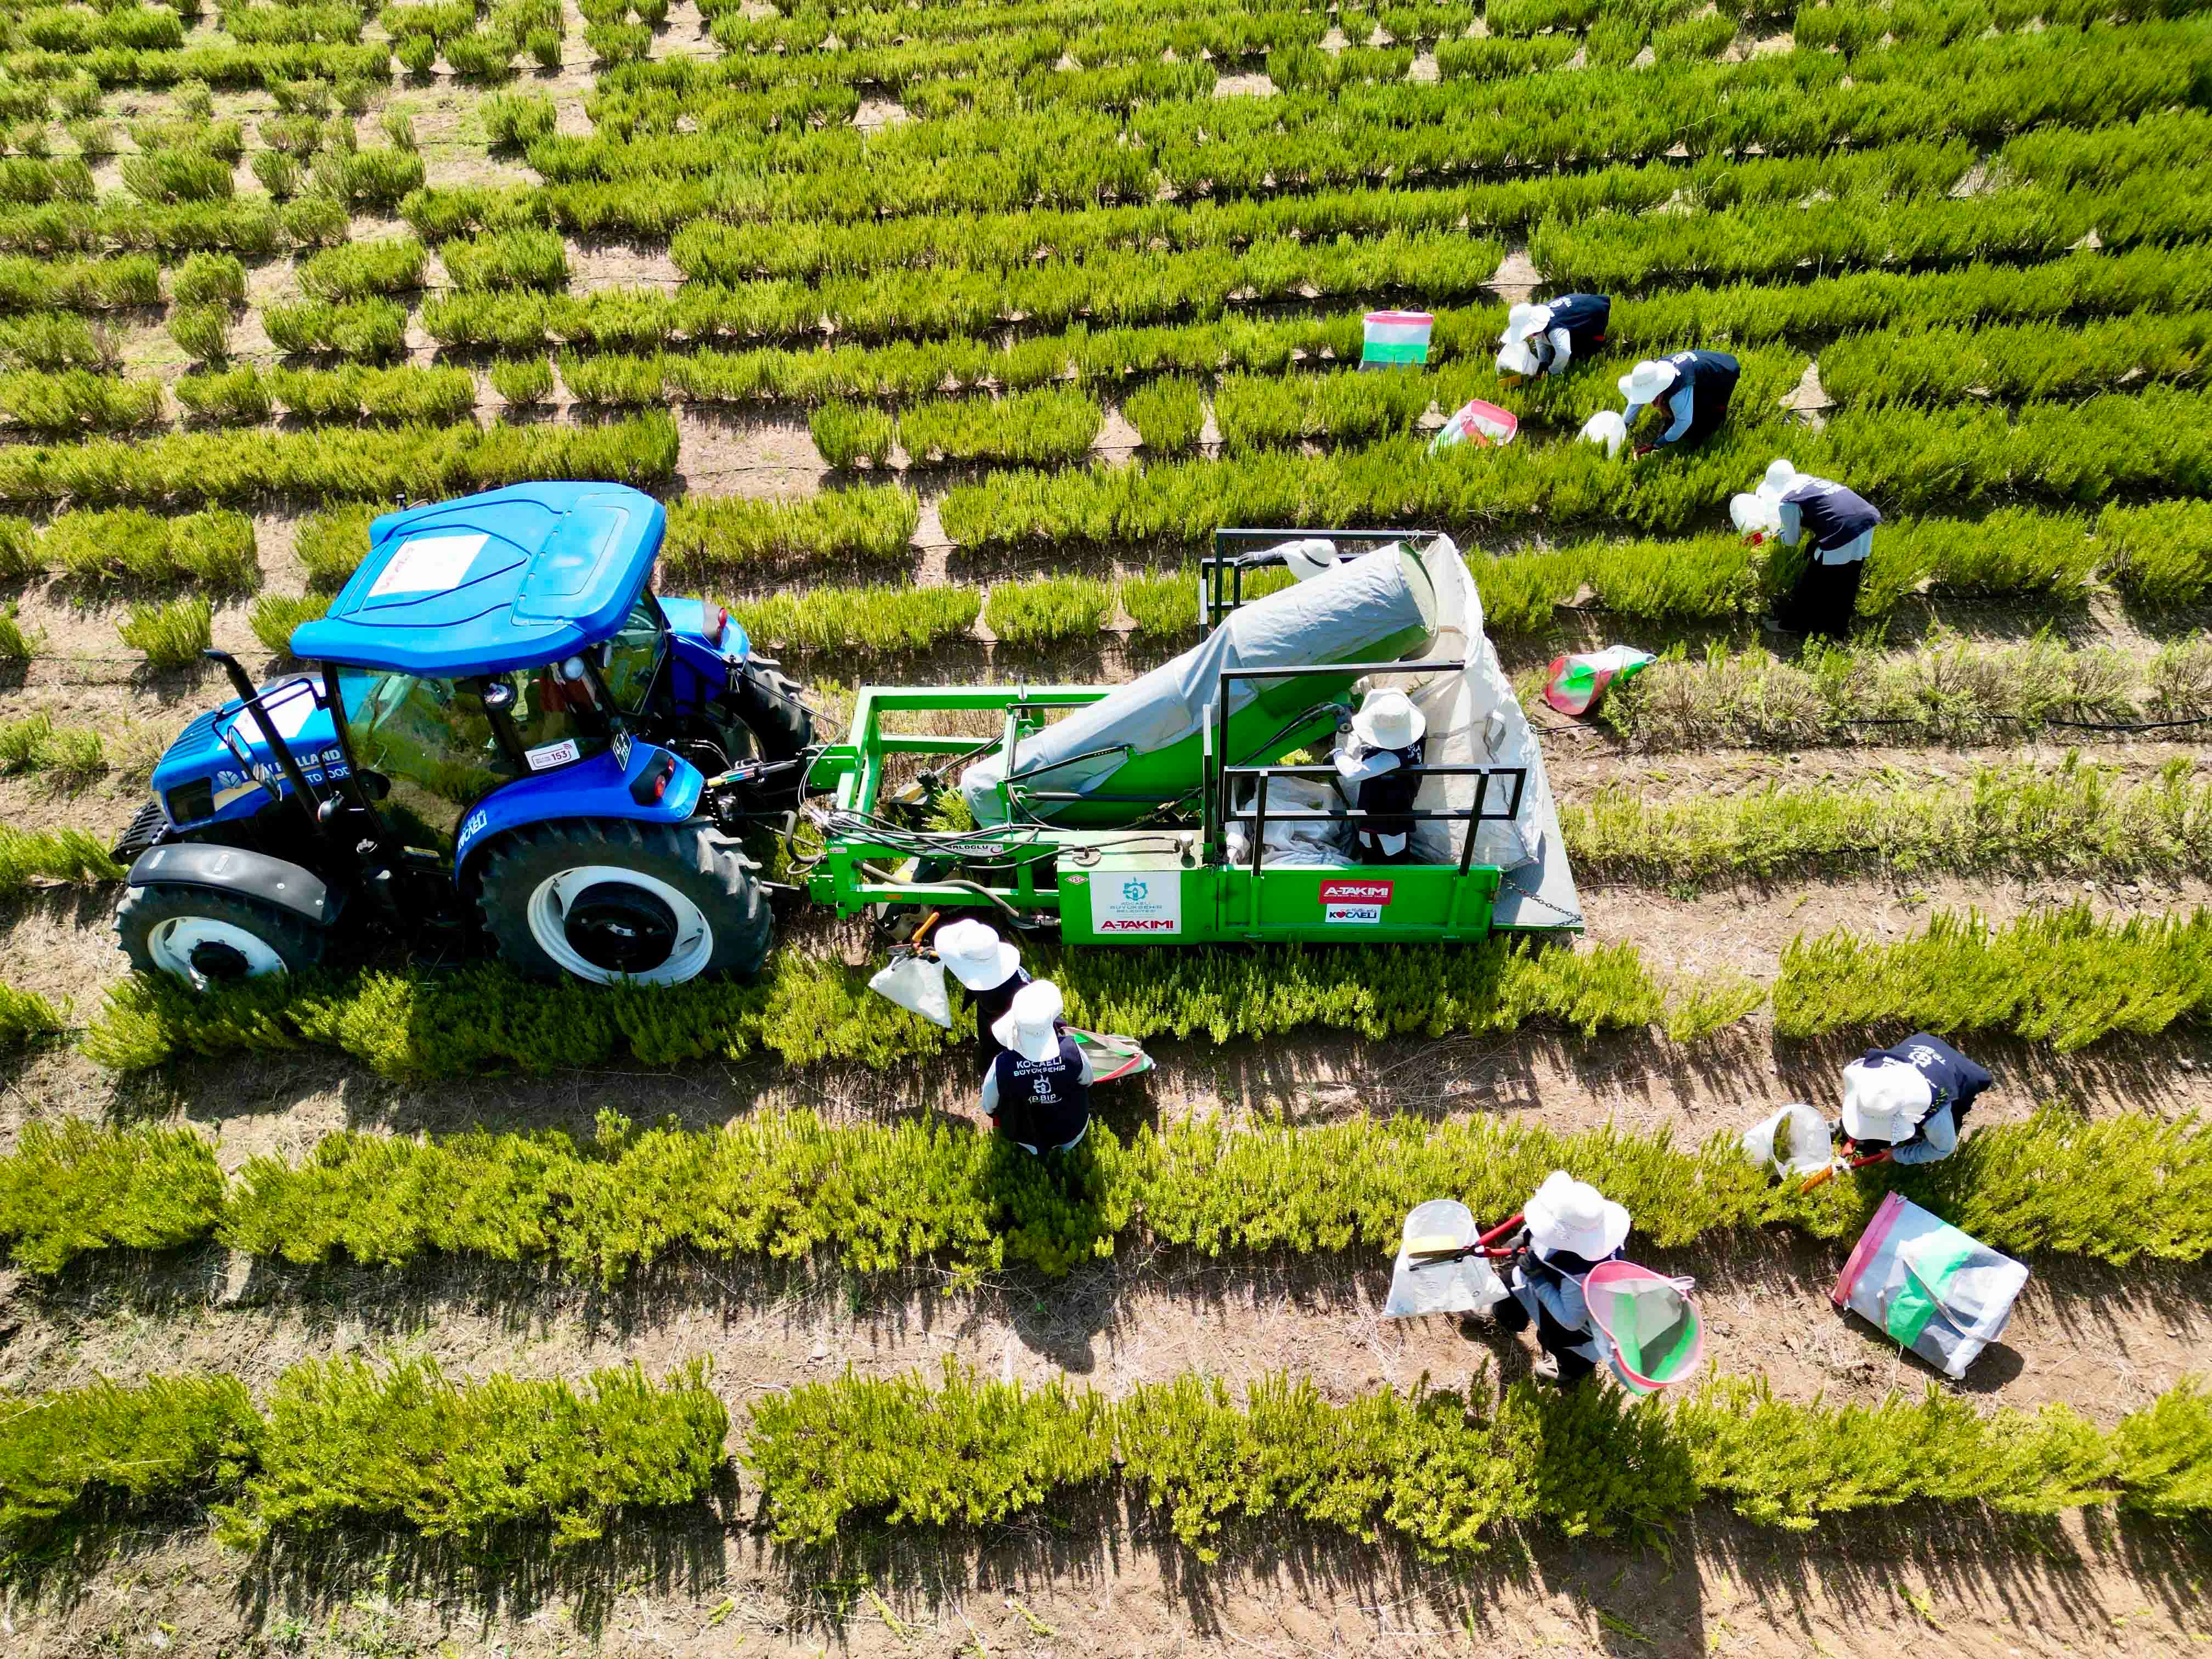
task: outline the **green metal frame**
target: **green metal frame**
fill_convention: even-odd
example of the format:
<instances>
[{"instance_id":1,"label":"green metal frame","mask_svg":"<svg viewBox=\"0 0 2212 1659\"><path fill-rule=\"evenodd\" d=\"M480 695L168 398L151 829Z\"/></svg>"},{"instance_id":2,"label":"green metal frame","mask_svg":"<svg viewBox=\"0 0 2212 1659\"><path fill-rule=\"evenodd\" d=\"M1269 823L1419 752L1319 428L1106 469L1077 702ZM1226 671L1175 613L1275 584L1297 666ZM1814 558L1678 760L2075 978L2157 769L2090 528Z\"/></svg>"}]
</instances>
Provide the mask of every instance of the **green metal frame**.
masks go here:
<instances>
[{"instance_id":1,"label":"green metal frame","mask_svg":"<svg viewBox=\"0 0 2212 1659\"><path fill-rule=\"evenodd\" d=\"M1463 854L1456 865L1322 867L1267 865L1266 823L1340 815L1267 808L1270 780L1333 777L1331 766L1284 766L1281 757L1325 735L1312 721L1276 732L1261 754L1224 763L1231 681L1347 684L1364 675L1407 672L1410 664L1391 661L1227 672L1201 734L1200 776L1186 793L1161 794L1160 807L1192 803L1194 826L1084 828L1036 822L1023 805L1054 794L1000 781L1001 823L963 834L890 830L896 840L872 836L863 821L877 818L890 757L909 756L960 764L994 751L1012 752L1054 713L1106 698L1117 687L1073 685L950 688L864 687L858 692L846 741L824 750L810 773L810 787L830 793L840 818L807 875L809 897L848 916L879 904L982 910L1028 928L1053 927L1069 942L1261 941L1370 944L1474 940L1489 933L1501 870L1472 861L1475 821L1517 817L1528 775L1522 768L1469 766L1425 768L1425 771L1477 778L1475 804L1468 811L1413 813L1416 819L1468 821ZM1200 586L1208 627L1242 601L1234 548L1311 532L1219 532ZM997 738L886 732L887 715L982 712L1000 717ZM1230 863L1226 832L1233 818L1249 822L1256 865ZM1253 782L1256 811L1230 811L1237 784ZM1382 540L1387 532L1346 532L1345 538ZM922 860L955 867L926 871Z\"/></svg>"}]
</instances>

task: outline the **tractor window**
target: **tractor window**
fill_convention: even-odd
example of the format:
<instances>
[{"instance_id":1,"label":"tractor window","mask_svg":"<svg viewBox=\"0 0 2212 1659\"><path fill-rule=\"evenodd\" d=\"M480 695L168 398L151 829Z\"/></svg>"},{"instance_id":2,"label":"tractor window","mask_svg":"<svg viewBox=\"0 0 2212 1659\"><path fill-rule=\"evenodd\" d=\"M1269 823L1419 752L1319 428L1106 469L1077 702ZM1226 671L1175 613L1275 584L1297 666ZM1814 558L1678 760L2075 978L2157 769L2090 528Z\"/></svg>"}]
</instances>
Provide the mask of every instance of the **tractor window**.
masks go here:
<instances>
[{"instance_id":1,"label":"tractor window","mask_svg":"<svg viewBox=\"0 0 2212 1659\"><path fill-rule=\"evenodd\" d=\"M491 789L534 771L549 771L593 754L605 746L603 722L579 717L579 698L588 709L588 682L568 683L550 666L496 677L451 680L349 667L337 670L348 733L358 766L383 775L392 786L385 807L408 844L450 854L464 809ZM501 732L486 702L486 692L499 684L512 689Z\"/></svg>"},{"instance_id":2,"label":"tractor window","mask_svg":"<svg viewBox=\"0 0 2212 1659\"><path fill-rule=\"evenodd\" d=\"M602 674L609 691L619 711L633 714L641 709L659 664L663 633L662 617L649 592L641 589L622 629L600 646Z\"/></svg>"}]
</instances>

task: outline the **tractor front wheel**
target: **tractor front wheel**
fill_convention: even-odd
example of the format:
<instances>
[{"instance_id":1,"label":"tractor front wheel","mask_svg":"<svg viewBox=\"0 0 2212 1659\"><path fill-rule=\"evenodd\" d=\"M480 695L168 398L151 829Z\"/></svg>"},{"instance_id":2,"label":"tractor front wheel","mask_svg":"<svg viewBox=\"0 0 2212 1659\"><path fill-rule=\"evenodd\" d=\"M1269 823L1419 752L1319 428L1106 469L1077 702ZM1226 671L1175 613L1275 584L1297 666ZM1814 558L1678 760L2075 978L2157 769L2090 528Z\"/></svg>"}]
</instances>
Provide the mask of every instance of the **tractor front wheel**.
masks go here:
<instances>
[{"instance_id":1,"label":"tractor front wheel","mask_svg":"<svg viewBox=\"0 0 2212 1659\"><path fill-rule=\"evenodd\" d=\"M594 983L675 984L705 975L752 975L764 964L771 940L772 920L758 885L731 843L705 824L659 825L617 821L550 822L504 838L487 856L480 892L483 916L504 958L533 976L568 975Z\"/></svg>"},{"instance_id":2,"label":"tractor front wheel","mask_svg":"<svg viewBox=\"0 0 2212 1659\"><path fill-rule=\"evenodd\" d=\"M250 979L306 970L322 960L324 933L294 914L249 897L199 887L155 882L128 889L115 918L118 940L135 969L149 974L165 974L204 993Z\"/></svg>"}]
</instances>

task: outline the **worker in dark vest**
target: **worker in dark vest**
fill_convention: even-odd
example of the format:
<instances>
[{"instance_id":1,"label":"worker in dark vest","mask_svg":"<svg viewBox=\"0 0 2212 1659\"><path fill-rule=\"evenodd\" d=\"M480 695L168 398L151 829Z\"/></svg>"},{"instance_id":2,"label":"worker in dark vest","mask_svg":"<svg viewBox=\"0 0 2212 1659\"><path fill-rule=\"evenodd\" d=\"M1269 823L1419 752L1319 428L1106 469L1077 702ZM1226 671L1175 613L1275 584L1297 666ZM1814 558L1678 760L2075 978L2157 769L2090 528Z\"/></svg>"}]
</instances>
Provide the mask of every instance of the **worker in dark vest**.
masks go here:
<instances>
[{"instance_id":1,"label":"worker in dark vest","mask_svg":"<svg viewBox=\"0 0 2212 1659\"><path fill-rule=\"evenodd\" d=\"M1089 1090L1094 1074L1087 1053L1061 1026L1062 998L1055 985L1041 979L1022 988L994 1029L1002 1049L983 1077L981 1103L994 1127L1030 1154L1072 1150L1084 1139L1090 1123Z\"/></svg>"},{"instance_id":2,"label":"worker in dark vest","mask_svg":"<svg viewBox=\"0 0 2212 1659\"><path fill-rule=\"evenodd\" d=\"M1412 850L1413 812L1421 784L1419 769L1425 763L1425 719L1403 691L1383 690L1369 693L1352 717L1351 740L1340 749L1335 759L1340 795L1350 787L1350 804L1366 817L1353 819L1356 842L1362 863L1408 862Z\"/></svg>"},{"instance_id":3,"label":"worker in dark vest","mask_svg":"<svg viewBox=\"0 0 2212 1659\"><path fill-rule=\"evenodd\" d=\"M1978 1095L1993 1083L1992 1074L1938 1036L1923 1031L1888 1049L1873 1050L1845 1066L1841 1131L1849 1148L1857 1157L1887 1151L1893 1162L1910 1165L1940 1161L1957 1150L1963 1119Z\"/></svg>"},{"instance_id":4,"label":"worker in dark vest","mask_svg":"<svg viewBox=\"0 0 2212 1659\"><path fill-rule=\"evenodd\" d=\"M1771 630L1844 637L1851 626L1875 527L1883 520L1878 509L1850 489L1831 480L1797 471L1791 462L1779 458L1771 465L1756 491L1731 500L1731 517L1756 540L1771 532L1787 546L1797 547L1808 537L1813 544L1805 569L1765 624Z\"/></svg>"},{"instance_id":5,"label":"worker in dark vest","mask_svg":"<svg viewBox=\"0 0 2212 1659\"><path fill-rule=\"evenodd\" d=\"M1600 1262L1620 1259L1632 1221L1624 1206L1606 1200L1595 1188L1555 1170L1523 1206L1524 1230L1514 1242L1517 1252L1508 1276L1509 1298L1497 1304L1492 1316L1501 1328L1516 1333L1534 1323L1542 1355L1537 1372L1568 1386L1589 1377L1605 1359L1606 1351L1589 1314L1583 1281Z\"/></svg>"},{"instance_id":6,"label":"worker in dark vest","mask_svg":"<svg viewBox=\"0 0 2212 1659\"><path fill-rule=\"evenodd\" d=\"M1564 374L1575 357L1589 358L1604 345L1609 321L1611 299L1601 295L1571 294L1546 302L1511 306L1496 361L1497 369L1510 380Z\"/></svg>"},{"instance_id":7,"label":"worker in dark vest","mask_svg":"<svg viewBox=\"0 0 2212 1659\"><path fill-rule=\"evenodd\" d=\"M980 920L963 919L942 926L934 935L935 954L962 989L964 1002L975 1011L979 1068L987 1072L1005 1047L994 1034L994 1026L1006 1015L1018 991L1031 982L1031 976L1021 967L1018 950Z\"/></svg>"},{"instance_id":8,"label":"worker in dark vest","mask_svg":"<svg viewBox=\"0 0 2212 1659\"><path fill-rule=\"evenodd\" d=\"M1650 438L1638 442L1636 453L1648 453L1657 443L1687 447L1700 443L1719 428L1726 414L1741 370L1738 360L1729 354L1705 350L1687 350L1662 359L1640 362L1617 383L1628 404L1622 419L1632 434L1638 415L1649 405L1662 423Z\"/></svg>"}]
</instances>

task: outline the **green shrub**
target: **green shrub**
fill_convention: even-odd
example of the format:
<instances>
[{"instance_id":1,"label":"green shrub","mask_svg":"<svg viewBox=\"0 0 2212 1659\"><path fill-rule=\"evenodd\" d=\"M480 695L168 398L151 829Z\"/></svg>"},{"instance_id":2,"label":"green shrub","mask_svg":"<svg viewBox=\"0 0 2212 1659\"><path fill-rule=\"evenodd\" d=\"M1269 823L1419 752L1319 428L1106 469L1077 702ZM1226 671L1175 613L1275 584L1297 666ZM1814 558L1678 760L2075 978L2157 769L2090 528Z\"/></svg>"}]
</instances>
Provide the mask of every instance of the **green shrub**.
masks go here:
<instances>
[{"instance_id":1,"label":"green shrub","mask_svg":"<svg viewBox=\"0 0 2212 1659\"><path fill-rule=\"evenodd\" d=\"M256 599L250 614L250 623L257 639L273 655L289 656L291 635L303 623L323 617L328 610L328 599L314 594L300 597L265 593Z\"/></svg>"},{"instance_id":2,"label":"green shrub","mask_svg":"<svg viewBox=\"0 0 2212 1659\"><path fill-rule=\"evenodd\" d=\"M222 1214L224 1181L209 1141L190 1129L143 1127L113 1131L70 1117L55 1125L40 1119L26 1123L14 1152L0 1161L0 1236L12 1241L12 1260L37 1273L53 1273L82 1254L112 1249L163 1250L200 1242L211 1236Z\"/></svg>"},{"instance_id":3,"label":"green shrub","mask_svg":"<svg viewBox=\"0 0 2212 1659\"><path fill-rule=\"evenodd\" d=\"M21 663L27 661L35 653L35 647L40 642L40 636L27 635L22 629L13 604L0 611L0 661Z\"/></svg>"},{"instance_id":4,"label":"green shrub","mask_svg":"<svg viewBox=\"0 0 2212 1659\"><path fill-rule=\"evenodd\" d=\"M550 1528L556 1547L597 1540L621 1511L697 1502L706 1496L723 1461L729 1419L699 1362L653 1383L636 1366L595 1372L584 1389L559 1380L524 1380L497 1375L478 1381L448 1381L431 1360L405 1361L381 1373L355 1358L295 1365L280 1376L241 1501L218 1515L219 1531L232 1544L254 1543L273 1532L319 1532L347 1520L400 1522L431 1537L450 1536L482 1545L517 1523Z\"/></svg>"},{"instance_id":5,"label":"green shrub","mask_svg":"<svg viewBox=\"0 0 2212 1659\"><path fill-rule=\"evenodd\" d=\"M350 223L345 204L327 194L304 195L285 204L279 216L284 234L296 244L313 247L330 247L346 241Z\"/></svg>"},{"instance_id":6,"label":"green shrub","mask_svg":"<svg viewBox=\"0 0 2212 1659\"><path fill-rule=\"evenodd\" d=\"M409 192L422 186L425 166L419 155L411 151L389 147L347 152L325 151L317 156L313 172L319 191L348 205L387 212L396 209Z\"/></svg>"},{"instance_id":7,"label":"green shrub","mask_svg":"<svg viewBox=\"0 0 2212 1659\"><path fill-rule=\"evenodd\" d=\"M501 94L489 95L479 107L487 136L493 146L524 147L554 134L556 110L551 96L539 93Z\"/></svg>"},{"instance_id":8,"label":"green shrub","mask_svg":"<svg viewBox=\"0 0 2212 1659\"><path fill-rule=\"evenodd\" d=\"M83 369L69 369L52 374L34 372L0 375L0 412L19 425L44 433L125 430L158 422L162 413L158 385L153 382L118 380Z\"/></svg>"},{"instance_id":9,"label":"green shrub","mask_svg":"<svg viewBox=\"0 0 2212 1659\"><path fill-rule=\"evenodd\" d=\"M446 242L440 250L447 274L464 293L523 289L557 292L565 288L569 276L564 244L559 234L550 231L523 229L496 233L475 239Z\"/></svg>"},{"instance_id":10,"label":"green shrub","mask_svg":"<svg viewBox=\"0 0 2212 1659\"><path fill-rule=\"evenodd\" d=\"M421 241L410 235L348 243L320 251L299 264L298 275L301 289L313 299L330 302L349 301L420 287L426 254Z\"/></svg>"},{"instance_id":11,"label":"green shrub","mask_svg":"<svg viewBox=\"0 0 2212 1659\"><path fill-rule=\"evenodd\" d=\"M812 441L825 463L834 469L849 469L863 463L878 467L887 466L897 434L897 422L889 412L860 404L828 403L811 412L808 424Z\"/></svg>"},{"instance_id":12,"label":"green shrub","mask_svg":"<svg viewBox=\"0 0 2212 1659\"><path fill-rule=\"evenodd\" d=\"M330 351L356 359L383 360L398 355L404 348L406 312L401 305L386 299L371 299L337 304L309 303L267 307L263 314L264 325L272 343L282 351L296 355Z\"/></svg>"},{"instance_id":13,"label":"green shrub","mask_svg":"<svg viewBox=\"0 0 2212 1659\"><path fill-rule=\"evenodd\" d=\"M944 639L965 635L972 629L981 608L981 597L974 589L901 586L817 587L731 605L731 613L755 643L773 648L901 654L923 650Z\"/></svg>"},{"instance_id":14,"label":"green shrub","mask_svg":"<svg viewBox=\"0 0 2212 1659\"><path fill-rule=\"evenodd\" d=\"M507 405L515 407L530 407L542 404L550 398L554 378L550 366L542 357L525 360L505 360L494 363L489 374L495 390Z\"/></svg>"},{"instance_id":15,"label":"green shrub","mask_svg":"<svg viewBox=\"0 0 2212 1659\"><path fill-rule=\"evenodd\" d=\"M55 726L51 716L42 711L17 720L0 721L0 774L37 772L49 775L65 787L77 787L106 769L105 744L100 732L93 727Z\"/></svg>"},{"instance_id":16,"label":"green shrub","mask_svg":"<svg viewBox=\"0 0 2212 1659\"><path fill-rule=\"evenodd\" d=\"M204 1502L233 1492L255 1458L262 1425L245 1384L234 1376L204 1374L155 1377L127 1386L108 1381L0 1406L0 1532L21 1544L48 1526L103 1499Z\"/></svg>"},{"instance_id":17,"label":"green shrub","mask_svg":"<svg viewBox=\"0 0 2212 1659\"><path fill-rule=\"evenodd\" d=\"M990 589L983 613L985 624L1001 644L1011 646L1041 645L1097 634L1113 608L1113 586L1101 580L1078 576L1046 576L1019 583L995 583Z\"/></svg>"},{"instance_id":18,"label":"green shrub","mask_svg":"<svg viewBox=\"0 0 2212 1659\"><path fill-rule=\"evenodd\" d=\"M178 148L125 156L119 169L125 188L148 203L162 204L213 201L230 197L235 191L231 161L195 149Z\"/></svg>"},{"instance_id":19,"label":"green shrub","mask_svg":"<svg viewBox=\"0 0 2212 1659\"><path fill-rule=\"evenodd\" d=\"M2200 909L2185 917L2137 916L2100 921L2083 905L2061 910L2030 913L2002 927L1987 926L1978 915L1933 914L1923 934L1892 943L1865 940L1840 930L1786 946L1773 995L1776 1030L1784 1036L1803 1036L1884 1022L1944 1032L2002 1031L2072 1051L2117 1031L2148 1036L2182 1022L2201 1023L2212 1010L2212 913Z\"/></svg>"},{"instance_id":20,"label":"green shrub","mask_svg":"<svg viewBox=\"0 0 2212 1659\"><path fill-rule=\"evenodd\" d=\"M179 305L195 306L216 305L243 306L246 298L244 264L233 254L207 252L191 255L177 266L171 277L171 295Z\"/></svg>"},{"instance_id":21,"label":"green shrub","mask_svg":"<svg viewBox=\"0 0 2212 1659\"><path fill-rule=\"evenodd\" d=\"M1158 455L1195 453L1206 417L1201 391L1196 381L1171 378L1153 381L1122 400L1122 415L1138 429L1146 448Z\"/></svg>"},{"instance_id":22,"label":"green shrub","mask_svg":"<svg viewBox=\"0 0 2212 1659\"><path fill-rule=\"evenodd\" d=\"M250 588L258 577L252 521L242 514L216 511L166 520L138 508L66 513L58 518L41 544L42 556L75 581L89 584L133 582L156 586L193 580L219 591Z\"/></svg>"},{"instance_id":23,"label":"green shrub","mask_svg":"<svg viewBox=\"0 0 2212 1659\"><path fill-rule=\"evenodd\" d=\"M1012 461L1043 465L1075 460L1089 450L1103 424L1103 412L1095 398L1082 392L1042 389L994 400L980 398L943 399L920 404L901 414L898 422L899 441L915 462Z\"/></svg>"},{"instance_id":24,"label":"green shrub","mask_svg":"<svg viewBox=\"0 0 2212 1659\"><path fill-rule=\"evenodd\" d=\"M195 597L174 600L158 605L134 605L127 618L118 624L118 635L125 646L144 653L149 667L162 671L196 665L212 643L212 605L204 598Z\"/></svg>"},{"instance_id":25,"label":"green shrub","mask_svg":"<svg viewBox=\"0 0 2212 1659\"><path fill-rule=\"evenodd\" d=\"M27 831L0 825L0 895L16 892L34 880L76 883L117 880L125 872L108 855L105 842L82 830Z\"/></svg>"},{"instance_id":26,"label":"green shrub","mask_svg":"<svg viewBox=\"0 0 2212 1659\"><path fill-rule=\"evenodd\" d=\"M251 166L257 180L273 199L287 203L299 193L302 177L300 163L295 156L280 150L271 149L259 151L253 155ZM301 237L302 241L321 239Z\"/></svg>"},{"instance_id":27,"label":"green shrub","mask_svg":"<svg viewBox=\"0 0 2212 1659\"><path fill-rule=\"evenodd\" d=\"M1560 830L1577 866L1598 878L1665 882L1769 876L1788 869L1944 870L1964 873L2003 869L2055 871L2091 869L2112 875L2201 876L2212 849L2212 781L2183 759L2132 785L2111 769L2069 759L2056 770L2029 766L1983 766L1970 777L1911 793L1888 781L1867 787L1771 784L1766 789L1649 799L1625 786L1601 790L1589 803L1563 805Z\"/></svg>"},{"instance_id":28,"label":"green shrub","mask_svg":"<svg viewBox=\"0 0 2212 1659\"><path fill-rule=\"evenodd\" d=\"M207 305L179 305L172 310L167 330L177 344L189 356L202 362L223 361L228 355L228 315L224 307Z\"/></svg>"},{"instance_id":29,"label":"green shrub","mask_svg":"<svg viewBox=\"0 0 2212 1659\"><path fill-rule=\"evenodd\" d=\"M444 42L442 52L457 77L465 82L503 82L513 78L515 72L512 61L520 45L514 37L495 29L452 37Z\"/></svg>"},{"instance_id":30,"label":"green shrub","mask_svg":"<svg viewBox=\"0 0 2212 1659\"><path fill-rule=\"evenodd\" d=\"M368 554L370 522L386 508L371 501L337 506L310 515L300 522L295 540L295 554L304 569L310 592L328 595L338 592Z\"/></svg>"},{"instance_id":31,"label":"green shrub","mask_svg":"<svg viewBox=\"0 0 2212 1659\"><path fill-rule=\"evenodd\" d=\"M684 501L672 504L663 554L663 567L672 582L696 584L724 572L768 564L847 558L904 563L910 556L909 541L919 523L920 502L911 490L888 485L825 492L796 501L743 500Z\"/></svg>"},{"instance_id":32,"label":"green shrub","mask_svg":"<svg viewBox=\"0 0 2212 1659\"><path fill-rule=\"evenodd\" d=\"M2113 580L2130 599L2154 609L2199 604L2212 582L2212 502L2189 501L2164 502L2140 507L2106 507L2098 521L2098 538L2105 546Z\"/></svg>"},{"instance_id":33,"label":"green shrub","mask_svg":"<svg viewBox=\"0 0 2212 1659\"><path fill-rule=\"evenodd\" d=\"M1119 586L1121 607L1131 617L1139 636L1172 637L1190 633L1201 626L1199 574L1194 566L1164 572L1150 567L1142 574L1124 578Z\"/></svg>"},{"instance_id":34,"label":"green shrub","mask_svg":"<svg viewBox=\"0 0 2212 1659\"><path fill-rule=\"evenodd\" d=\"M631 407L654 407L663 403L661 365L658 359L608 356L564 356L560 362L562 379L579 403Z\"/></svg>"},{"instance_id":35,"label":"green shrub","mask_svg":"<svg viewBox=\"0 0 2212 1659\"><path fill-rule=\"evenodd\" d=\"M0 1055L11 1055L44 1038L65 1030L66 1008L58 1007L46 997L0 983ZM10 735L6 727L0 727L0 751L8 748ZM0 1197L0 1215L10 1206L3 1195ZM98 744L97 733L93 734L94 744ZM17 769L11 765L3 769Z\"/></svg>"}]
</instances>

